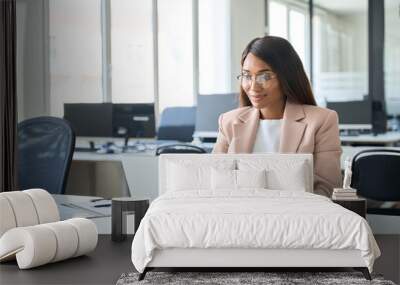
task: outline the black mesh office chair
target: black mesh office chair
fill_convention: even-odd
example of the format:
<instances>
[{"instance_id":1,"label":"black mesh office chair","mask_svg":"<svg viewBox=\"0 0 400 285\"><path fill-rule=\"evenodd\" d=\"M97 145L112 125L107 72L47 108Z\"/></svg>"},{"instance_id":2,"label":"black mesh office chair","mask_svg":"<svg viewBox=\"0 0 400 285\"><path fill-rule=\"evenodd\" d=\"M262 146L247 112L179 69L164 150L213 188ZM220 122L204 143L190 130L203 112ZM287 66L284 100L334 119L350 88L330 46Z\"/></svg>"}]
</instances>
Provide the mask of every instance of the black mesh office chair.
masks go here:
<instances>
[{"instance_id":1,"label":"black mesh office chair","mask_svg":"<svg viewBox=\"0 0 400 285\"><path fill-rule=\"evenodd\" d=\"M53 194L64 194L75 142L75 136L69 124L63 119L52 117L38 117L26 120L18 124L18 184L20 190L31 188L42 188Z\"/></svg>"},{"instance_id":2,"label":"black mesh office chair","mask_svg":"<svg viewBox=\"0 0 400 285\"><path fill-rule=\"evenodd\" d=\"M359 152L358 154L353 157L352 168L352 180L351 187L355 188L360 196L378 201L396 201L400 204L400 151L388 149L373 149ZM368 207L367 212L371 214L392 215L400 215L400 208L375 208Z\"/></svg>"},{"instance_id":3,"label":"black mesh office chair","mask_svg":"<svg viewBox=\"0 0 400 285\"><path fill-rule=\"evenodd\" d=\"M173 144L169 145L165 145L161 146L156 149L156 155L158 156L162 154L173 153L196 153L201 154L207 152L202 148L194 145L184 144Z\"/></svg>"},{"instance_id":4,"label":"black mesh office chair","mask_svg":"<svg viewBox=\"0 0 400 285\"><path fill-rule=\"evenodd\" d=\"M196 107L171 107L164 109L160 117L160 121L157 134L157 140L175 140L183 142L191 142L193 139L193 135L195 127Z\"/></svg>"}]
</instances>

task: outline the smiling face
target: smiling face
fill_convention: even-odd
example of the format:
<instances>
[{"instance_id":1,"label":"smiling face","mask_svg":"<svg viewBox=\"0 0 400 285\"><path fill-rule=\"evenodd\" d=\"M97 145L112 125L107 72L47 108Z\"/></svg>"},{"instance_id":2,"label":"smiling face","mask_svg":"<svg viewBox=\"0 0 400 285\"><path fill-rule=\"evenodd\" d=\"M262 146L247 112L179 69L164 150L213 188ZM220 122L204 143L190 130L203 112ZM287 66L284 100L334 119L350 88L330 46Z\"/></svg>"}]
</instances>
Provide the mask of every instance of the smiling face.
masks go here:
<instances>
[{"instance_id":1,"label":"smiling face","mask_svg":"<svg viewBox=\"0 0 400 285\"><path fill-rule=\"evenodd\" d=\"M241 84L251 103L255 108L260 109L268 108L269 109L278 111L282 110L286 99L282 93L278 78L276 76L270 66L252 53L248 53L243 63L242 70L242 80ZM249 79L251 75L251 81L243 78ZM269 76L269 80L265 81Z\"/></svg>"}]
</instances>

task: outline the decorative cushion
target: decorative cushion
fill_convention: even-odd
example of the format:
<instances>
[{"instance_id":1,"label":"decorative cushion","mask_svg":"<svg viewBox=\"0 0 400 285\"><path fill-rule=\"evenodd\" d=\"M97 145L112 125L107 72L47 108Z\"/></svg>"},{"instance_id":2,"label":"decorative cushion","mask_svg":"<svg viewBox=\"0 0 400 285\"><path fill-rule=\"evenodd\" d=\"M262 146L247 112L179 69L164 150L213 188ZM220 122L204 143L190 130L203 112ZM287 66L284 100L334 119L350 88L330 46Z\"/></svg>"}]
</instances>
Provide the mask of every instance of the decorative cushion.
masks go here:
<instances>
[{"instance_id":1,"label":"decorative cushion","mask_svg":"<svg viewBox=\"0 0 400 285\"><path fill-rule=\"evenodd\" d=\"M211 168L211 189L214 190L222 189L227 190L235 190L236 188L236 170Z\"/></svg>"},{"instance_id":2,"label":"decorative cushion","mask_svg":"<svg viewBox=\"0 0 400 285\"><path fill-rule=\"evenodd\" d=\"M264 169L260 170L228 170L211 168L211 189L214 190L238 190L242 188L266 188L267 184L266 177L266 172Z\"/></svg>"},{"instance_id":3,"label":"decorative cushion","mask_svg":"<svg viewBox=\"0 0 400 285\"><path fill-rule=\"evenodd\" d=\"M32 200L35 207L36 212L38 216L39 224L49 223L59 221L60 219L58 208L56 203L52 196L46 191L42 189L29 189L21 192L29 195Z\"/></svg>"},{"instance_id":4,"label":"decorative cushion","mask_svg":"<svg viewBox=\"0 0 400 285\"><path fill-rule=\"evenodd\" d=\"M75 218L69 220L46 224L24 227L13 228L5 233L0 239L0 261L9 260L16 257L18 265L20 269L26 269L36 267L44 264L82 255L91 251L96 247L98 239L98 233L95 225L91 220L80 218Z\"/></svg>"},{"instance_id":5,"label":"decorative cushion","mask_svg":"<svg viewBox=\"0 0 400 285\"><path fill-rule=\"evenodd\" d=\"M237 180L237 187L240 188L267 188L267 173L265 169L260 169L262 170L236 170Z\"/></svg>"},{"instance_id":6,"label":"decorative cushion","mask_svg":"<svg viewBox=\"0 0 400 285\"><path fill-rule=\"evenodd\" d=\"M223 160L225 159L204 162L184 160L181 160L175 160L168 163L167 168L167 183L166 187L167 191L181 191L197 189L204 190L209 190L211 187L211 169L213 168L217 169L232 170L235 168L235 160Z\"/></svg>"},{"instance_id":7,"label":"decorative cushion","mask_svg":"<svg viewBox=\"0 0 400 285\"><path fill-rule=\"evenodd\" d=\"M286 159L270 161L259 159L237 159L237 165L239 170L250 170L250 171L262 169L266 169L267 179L267 188L274 190L303 191L305 191L312 182L313 181L308 181L309 177L307 174L309 170L306 161L301 159L292 159L288 160Z\"/></svg>"},{"instance_id":8,"label":"decorative cushion","mask_svg":"<svg viewBox=\"0 0 400 285\"><path fill-rule=\"evenodd\" d=\"M17 227L25 226L29 226L39 224L38 216L33 202L29 195L21 191L12 191L10 192L4 192L0 193L1 196L7 199L11 206L16 224Z\"/></svg>"},{"instance_id":9,"label":"decorative cushion","mask_svg":"<svg viewBox=\"0 0 400 285\"><path fill-rule=\"evenodd\" d=\"M307 177L304 163L299 163L294 165L290 172L282 171L283 170L272 169L267 172L268 188L272 189L281 190L297 191L301 191L305 192L307 183Z\"/></svg>"},{"instance_id":10,"label":"decorative cushion","mask_svg":"<svg viewBox=\"0 0 400 285\"><path fill-rule=\"evenodd\" d=\"M4 192L0 193L0 262L8 260L17 259L18 266L22 269L30 268L42 265L51 262L55 262L69 258L85 254L93 250L97 244L98 235L96 225L90 220L82 218L76 218L64 221L59 221L59 212L56 204L52 196L46 191L42 189L31 189L23 191Z\"/></svg>"},{"instance_id":11,"label":"decorative cushion","mask_svg":"<svg viewBox=\"0 0 400 285\"><path fill-rule=\"evenodd\" d=\"M74 256L77 251L79 242L79 238L78 233L75 229L71 227L71 224L66 221L61 221L63 222L58 222L45 224L42 226L49 228L56 238L58 244L62 245L57 247L56 254L50 262L55 262L69 258Z\"/></svg>"},{"instance_id":12,"label":"decorative cushion","mask_svg":"<svg viewBox=\"0 0 400 285\"><path fill-rule=\"evenodd\" d=\"M10 229L14 227L30 226L45 223L59 221L60 218L58 208L54 199L48 192L42 189L28 189L30 190L4 192L0 193L0 203L1 207L0 210L2 218L0 224L0 236Z\"/></svg>"},{"instance_id":13,"label":"decorative cushion","mask_svg":"<svg viewBox=\"0 0 400 285\"><path fill-rule=\"evenodd\" d=\"M0 237L8 230L16 227L16 220L10 203L8 199L1 195L3 193L0 193Z\"/></svg>"}]
</instances>

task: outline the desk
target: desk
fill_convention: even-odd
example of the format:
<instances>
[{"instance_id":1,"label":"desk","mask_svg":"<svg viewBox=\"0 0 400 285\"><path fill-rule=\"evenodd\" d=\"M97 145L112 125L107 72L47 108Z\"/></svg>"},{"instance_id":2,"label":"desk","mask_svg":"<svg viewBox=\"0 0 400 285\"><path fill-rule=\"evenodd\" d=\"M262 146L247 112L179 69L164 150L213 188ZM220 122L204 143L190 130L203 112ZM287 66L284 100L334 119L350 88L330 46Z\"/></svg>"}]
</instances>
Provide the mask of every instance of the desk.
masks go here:
<instances>
[{"instance_id":1,"label":"desk","mask_svg":"<svg viewBox=\"0 0 400 285\"><path fill-rule=\"evenodd\" d=\"M142 196L149 197L152 202L158 195L158 158L155 154L156 144L154 144L154 140L140 140L140 142L152 146L142 151L110 154L101 154L94 152L74 152L73 159L74 162L115 162L120 163L124 174L130 196ZM80 147L88 147L88 141L93 141L97 144L105 143L110 140L121 147L123 143L123 139L117 138L100 138L78 137L76 145ZM157 144L160 145L170 143L177 143L174 141L158 141ZM212 144L204 144L204 147L212 147ZM89 195L96 195L96 193L92 193Z\"/></svg>"},{"instance_id":2,"label":"desk","mask_svg":"<svg viewBox=\"0 0 400 285\"><path fill-rule=\"evenodd\" d=\"M99 201L95 203L90 203L91 200L100 198L101 197L89 196L67 195L56 194L52 194L53 197L58 207L60 214L60 220L65 220L77 217L87 218L93 221L96 225L99 234L111 234L111 207L105 207L99 208L93 207L90 205L100 204L104 204L108 203L111 205L111 200L105 200Z\"/></svg>"},{"instance_id":3,"label":"desk","mask_svg":"<svg viewBox=\"0 0 400 285\"><path fill-rule=\"evenodd\" d=\"M0 283L5 285L12 284L41 284L111 284L115 284L122 273L135 271L130 258L131 250L132 236L123 242L111 242L111 235L99 235L98 243L96 249L87 255L41 266L33 269L25 270L19 270L15 261L0 264Z\"/></svg>"},{"instance_id":4,"label":"desk","mask_svg":"<svg viewBox=\"0 0 400 285\"><path fill-rule=\"evenodd\" d=\"M113 161L121 163L122 167L129 190L130 196L145 196L153 200L158 196L158 158L153 150L150 152L126 153L116 154L101 154L86 152L75 152L73 156L73 161L91 161L95 162L106 161Z\"/></svg>"},{"instance_id":5,"label":"desk","mask_svg":"<svg viewBox=\"0 0 400 285\"><path fill-rule=\"evenodd\" d=\"M379 144L385 146L393 146L397 143L400 143L400 132L387 132L383 134L374 135L372 134L364 134L353 136L340 136L340 141L341 139L342 144L349 145L353 143L368 145L369 144ZM202 138L217 138L218 132L211 132L213 131L205 132L198 132L198 131L194 133L193 137L198 140Z\"/></svg>"},{"instance_id":6,"label":"desk","mask_svg":"<svg viewBox=\"0 0 400 285\"><path fill-rule=\"evenodd\" d=\"M400 132L387 132L387 133L375 135L371 134L363 134L355 136L340 136L340 141L341 139L342 144L346 145L357 144L362 144L367 146L368 144L372 144L376 145L377 144L385 146L395 146L395 144L400 142Z\"/></svg>"},{"instance_id":7,"label":"desk","mask_svg":"<svg viewBox=\"0 0 400 285\"><path fill-rule=\"evenodd\" d=\"M348 157L352 157L358 153L365 150L372 149L390 149L399 150L400 152L400 147L385 147L367 146L342 146L341 165L343 170L344 166L344 162L347 156Z\"/></svg>"},{"instance_id":8,"label":"desk","mask_svg":"<svg viewBox=\"0 0 400 285\"><path fill-rule=\"evenodd\" d=\"M153 200L158 196L158 158L155 154L155 150L147 150L147 151L132 153L106 154L100 154L93 152L75 152L73 156L73 161L86 161L99 162L103 161L108 162L113 161L121 164L129 190L129 194L132 196L146 196ZM381 147L361 146L357 147L349 146L342 146L343 152L341 158L341 164L343 169L345 158L349 156L351 157L362 150L379 148L384 149L395 149L400 150L400 147ZM400 133L392 134L388 133L387 136L376 136L375 139L377 141L381 139L387 139L386 142L399 137L400 140ZM368 139L372 139L370 135L366 135L360 138ZM213 143L203 143L207 147L212 147ZM356 137L345 137L356 142ZM119 143L122 139L116 139ZM82 146L82 138L80 143Z\"/></svg>"},{"instance_id":9,"label":"desk","mask_svg":"<svg viewBox=\"0 0 400 285\"><path fill-rule=\"evenodd\" d=\"M85 152L75 152L73 158L74 161L91 161L95 162L106 161L114 161L121 164L131 196L148 196L152 202L158 195L158 158L153 152L135 153L111 154L101 154ZM343 146L342 148L343 152L341 158L341 164L343 169L345 159L347 156L351 157L362 150L379 148L377 147L359 147ZM400 147L378 147L381 149L395 149L400 150Z\"/></svg>"}]
</instances>

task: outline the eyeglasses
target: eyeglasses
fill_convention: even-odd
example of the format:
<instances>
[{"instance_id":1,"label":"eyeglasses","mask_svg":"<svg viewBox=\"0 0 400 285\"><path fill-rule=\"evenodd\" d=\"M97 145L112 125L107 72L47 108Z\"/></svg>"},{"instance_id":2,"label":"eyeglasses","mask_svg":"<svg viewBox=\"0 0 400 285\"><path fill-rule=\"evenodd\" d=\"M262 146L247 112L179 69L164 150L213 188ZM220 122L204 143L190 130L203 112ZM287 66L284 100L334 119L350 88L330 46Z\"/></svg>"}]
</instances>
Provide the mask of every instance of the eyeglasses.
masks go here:
<instances>
[{"instance_id":1,"label":"eyeglasses","mask_svg":"<svg viewBox=\"0 0 400 285\"><path fill-rule=\"evenodd\" d=\"M267 82L272 79L276 77L273 73L266 71L268 72L264 72L253 75L255 76L255 83L256 83L260 86L265 87ZM251 86L252 81L253 77L251 74L246 73L242 73L236 77L238 78L236 79L240 80L243 87L247 87Z\"/></svg>"}]
</instances>

